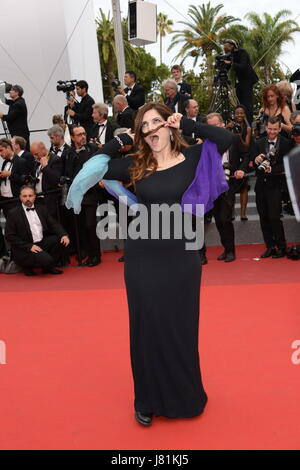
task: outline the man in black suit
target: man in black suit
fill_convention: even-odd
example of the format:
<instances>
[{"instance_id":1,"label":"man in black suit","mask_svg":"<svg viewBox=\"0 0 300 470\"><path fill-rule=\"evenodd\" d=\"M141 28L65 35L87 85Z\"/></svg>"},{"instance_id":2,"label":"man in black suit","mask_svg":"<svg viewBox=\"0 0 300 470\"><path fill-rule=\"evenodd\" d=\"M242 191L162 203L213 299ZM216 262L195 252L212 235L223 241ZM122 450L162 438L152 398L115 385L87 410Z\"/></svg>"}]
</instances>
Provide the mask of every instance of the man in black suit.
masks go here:
<instances>
[{"instance_id":1,"label":"man in black suit","mask_svg":"<svg viewBox=\"0 0 300 470\"><path fill-rule=\"evenodd\" d=\"M0 113L0 118L7 122L8 127L11 137L18 136L22 137L26 140L27 146L28 151L29 149L29 138L30 134L27 121L27 107L24 99L22 96L24 92L23 88L18 85L14 85L9 92L11 100L6 100L6 104L10 106L7 114Z\"/></svg>"},{"instance_id":2,"label":"man in black suit","mask_svg":"<svg viewBox=\"0 0 300 470\"><path fill-rule=\"evenodd\" d=\"M35 189L38 196L37 202L45 205L51 216L57 219L59 217L58 210L58 205L61 194L61 191L59 187L59 183L62 172L62 159L54 153L49 153L44 143L40 141L36 141L31 144L31 151L35 159L35 163L31 176L36 178ZM44 195L39 196L40 192Z\"/></svg>"},{"instance_id":3,"label":"man in black suit","mask_svg":"<svg viewBox=\"0 0 300 470\"><path fill-rule=\"evenodd\" d=\"M25 275L32 276L36 274L33 270L35 268L43 268L44 273L55 274L60 274L63 272L55 268L60 256L60 244L68 247L69 239L64 229L49 214L45 206L35 205L36 193L34 189L30 186L22 186L20 193L20 200L22 204L17 207L10 212L7 220L5 234L7 240L11 246L13 261L24 269Z\"/></svg>"},{"instance_id":4,"label":"man in black suit","mask_svg":"<svg viewBox=\"0 0 300 470\"><path fill-rule=\"evenodd\" d=\"M239 48L237 44L234 40L229 39L224 41L224 52L229 55L228 60L224 60L225 64L232 67L235 73L236 81L236 92L239 103L244 105L247 110L247 118L250 125L251 125L253 118L253 86L259 80L251 64L249 54L245 49Z\"/></svg>"},{"instance_id":5,"label":"man in black suit","mask_svg":"<svg viewBox=\"0 0 300 470\"><path fill-rule=\"evenodd\" d=\"M169 107L173 113L179 113L185 115L186 113L185 108L185 104L188 98L187 96L179 93L177 85L174 79L168 79L163 81L162 86L164 90L165 97L164 101L165 105Z\"/></svg>"},{"instance_id":6,"label":"man in black suit","mask_svg":"<svg viewBox=\"0 0 300 470\"><path fill-rule=\"evenodd\" d=\"M108 114L109 110L107 105L103 103L97 103L93 105L93 111L92 115L94 124L91 130L90 138L90 142L96 144L100 149L106 143L113 139L114 135L114 131L119 127L117 123L113 121L108 121Z\"/></svg>"},{"instance_id":7,"label":"man in black suit","mask_svg":"<svg viewBox=\"0 0 300 470\"><path fill-rule=\"evenodd\" d=\"M289 153L291 145L289 141L280 135L281 127L280 117L272 116L267 120L267 136L262 138L255 142L254 153L254 166L256 170L257 178L255 188L257 209L259 214L261 227L266 247L266 251L261 255L262 259L267 257L278 258L284 257L286 253L286 243L283 224L280 217L282 209L282 196L281 192L284 168L283 163L283 157Z\"/></svg>"},{"instance_id":8,"label":"man in black suit","mask_svg":"<svg viewBox=\"0 0 300 470\"><path fill-rule=\"evenodd\" d=\"M174 65L171 69L171 73L173 78L176 82L178 87L178 92L181 94L186 96L186 98L192 98L192 90L191 85L186 82L183 81L182 74L182 70L180 66L178 65Z\"/></svg>"},{"instance_id":9,"label":"man in black suit","mask_svg":"<svg viewBox=\"0 0 300 470\"><path fill-rule=\"evenodd\" d=\"M113 101L113 106L115 110L118 114L117 115L117 121L118 125L122 128L133 129L134 125L134 111L129 106L126 97L122 95L116 95Z\"/></svg>"},{"instance_id":10,"label":"man in black suit","mask_svg":"<svg viewBox=\"0 0 300 470\"><path fill-rule=\"evenodd\" d=\"M49 151L49 153L53 153L59 157L61 157L67 152L70 147L69 145L65 143L64 136L65 133L63 128L57 124L55 125L54 125L49 129L47 133L49 137L51 144Z\"/></svg>"},{"instance_id":11,"label":"man in black suit","mask_svg":"<svg viewBox=\"0 0 300 470\"><path fill-rule=\"evenodd\" d=\"M91 129L93 126L93 121L92 114L93 110L92 107L95 102L93 98L88 94L88 84L85 80L81 80L76 83L75 89L77 94L81 99L80 103L75 101L71 100L69 104L69 108L65 113L73 119L75 124L80 125L84 128L89 139Z\"/></svg>"},{"instance_id":12,"label":"man in black suit","mask_svg":"<svg viewBox=\"0 0 300 470\"><path fill-rule=\"evenodd\" d=\"M235 192L239 184L244 177L250 161L250 154L244 150L240 139L238 135L233 134L233 141L231 147L222 155L222 163L227 181L229 186L229 190L218 197L214 203L213 214L216 222L216 226L220 236L224 251L217 259L221 261L230 262L235 261L235 253L234 230L232 220L232 215L235 199ZM217 113L212 113L207 115L207 124L219 127L225 127L221 114Z\"/></svg>"},{"instance_id":13,"label":"man in black suit","mask_svg":"<svg viewBox=\"0 0 300 470\"><path fill-rule=\"evenodd\" d=\"M26 174L30 174L32 172L34 165L35 161L34 157L31 152L27 151L26 148L26 141L23 137L17 136L16 136L11 139L12 146L15 154L23 158L21 159L25 160L27 169L26 170Z\"/></svg>"},{"instance_id":14,"label":"man in black suit","mask_svg":"<svg viewBox=\"0 0 300 470\"><path fill-rule=\"evenodd\" d=\"M126 97L128 104L132 109L136 111L145 104L145 93L144 89L142 85L136 83L137 78L135 72L131 70L125 71L124 80L125 88L119 86L118 89L119 94L121 94Z\"/></svg>"},{"instance_id":15,"label":"man in black suit","mask_svg":"<svg viewBox=\"0 0 300 470\"><path fill-rule=\"evenodd\" d=\"M100 241L97 236L96 231L97 221L96 216L97 206L102 197L101 189L97 183L96 185L89 189L83 198L81 211L77 218L80 242L80 249L82 258L87 258L83 265L90 267L98 265L101 261ZM97 146L93 143L87 143L86 133L83 127L79 126L72 126L70 131L72 142L72 146L64 159L63 165L64 171L64 176L68 178L72 181L83 166L85 162L89 160L98 150ZM75 247L75 232L74 227L70 227L71 242ZM72 214L70 209L69 214Z\"/></svg>"},{"instance_id":16,"label":"man in black suit","mask_svg":"<svg viewBox=\"0 0 300 470\"><path fill-rule=\"evenodd\" d=\"M6 218L10 210L18 204L18 201L14 200L19 196L20 187L22 186L27 169L27 165L25 160L14 153L10 139L0 139L0 155L4 161L3 161L0 173L0 187L1 195L0 200L5 217Z\"/></svg>"}]
</instances>

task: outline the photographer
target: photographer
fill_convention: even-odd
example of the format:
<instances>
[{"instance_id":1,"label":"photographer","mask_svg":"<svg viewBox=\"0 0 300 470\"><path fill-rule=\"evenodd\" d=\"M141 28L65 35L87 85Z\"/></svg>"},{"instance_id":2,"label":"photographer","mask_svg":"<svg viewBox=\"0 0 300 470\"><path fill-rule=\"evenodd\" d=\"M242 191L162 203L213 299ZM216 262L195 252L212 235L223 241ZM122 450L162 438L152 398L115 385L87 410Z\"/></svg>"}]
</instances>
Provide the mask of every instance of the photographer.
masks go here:
<instances>
[{"instance_id":1,"label":"photographer","mask_svg":"<svg viewBox=\"0 0 300 470\"><path fill-rule=\"evenodd\" d=\"M254 166L256 170L257 179L255 187L257 209L259 214L261 227L266 246L266 250L260 257L267 258L271 256L274 258L280 258L286 255L286 243L283 224L280 218L282 207L282 195L281 191L283 179L283 158L290 150L290 142L280 134L281 128L281 121L279 117L273 116L268 119L266 128L267 136L255 142L254 151Z\"/></svg>"},{"instance_id":2,"label":"photographer","mask_svg":"<svg viewBox=\"0 0 300 470\"><path fill-rule=\"evenodd\" d=\"M224 60L224 63L233 69L235 73L236 91L239 103L244 105L247 110L247 118L250 125L252 123L253 115L253 85L259 80L251 65L249 54L245 49L239 48L237 44L234 40L229 39L224 42L224 51L227 56L228 54L228 60Z\"/></svg>"},{"instance_id":3,"label":"photographer","mask_svg":"<svg viewBox=\"0 0 300 470\"><path fill-rule=\"evenodd\" d=\"M221 261L230 262L235 261L235 252L234 229L232 221L232 214L234 206L235 197L235 193L243 181L249 163L250 155L243 147L240 138L234 134L231 146L222 156L222 163L227 182L229 186L229 190L219 196L214 202L213 214L215 218L217 230L219 232L224 251L217 259ZM225 127L221 114L217 113L211 113L207 115L207 124L219 127Z\"/></svg>"},{"instance_id":4,"label":"photographer","mask_svg":"<svg viewBox=\"0 0 300 470\"><path fill-rule=\"evenodd\" d=\"M30 184L35 187L38 198L38 203L46 204L45 205L51 216L57 219L59 218L58 211L58 203L61 192L58 185L62 171L62 159L54 153L49 153L44 143L40 141L36 141L31 144L30 150L35 159L35 164L32 173L25 178L24 184ZM39 196L39 192L44 194Z\"/></svg>"},{"instance_id":5,"label":"photographer","mask_svg":"<svg viewBox=\"0 0 300 470\"><path fill-rule=\"evenodd\" d=\"M79 97L81 97L81 101L79 103L76 101L73 93L70 93L70 98L68 102L69 109L67 109L66 114L72 118L75 124L80 125L84 128L89 139L91 129L93 126L93 121L92 114L93 110L92 107L95 102L93 98L87 93L88 89L88 84L85 80L81 80L76 83L76 92Z\"/></svg>"},{"instance_id":6,"label":"photographer","mask_svg":"<svg viewBox=\"0 0 300 470\"><path fill-rule=\"evenodd\" d=\"M132 109L136 111L145 104L145 93L144 89L142 85L136 83L137 78L134 71L129 70L125 72L124 79L125 89L121 86L117 87L118 93L126 97L128 104Z\"/></svg>"},{"instance_id":7,"label":"photographer","mask_svg":"<svg viewBox=\"0 0 300 470\"><path fill-rule=\"evenodd\" d=\"M11 100L5 100L7 105L9 105L9 109L7 114L0 113L0 118L7 122L7 124L11 137L18 136L23 137L26 141L26 147L29 151L29 138L30 134L27 121L27 108L23 95L24 91L22 87L18 85L14 85L9 92Z\"/></svg>"}]
</instances>

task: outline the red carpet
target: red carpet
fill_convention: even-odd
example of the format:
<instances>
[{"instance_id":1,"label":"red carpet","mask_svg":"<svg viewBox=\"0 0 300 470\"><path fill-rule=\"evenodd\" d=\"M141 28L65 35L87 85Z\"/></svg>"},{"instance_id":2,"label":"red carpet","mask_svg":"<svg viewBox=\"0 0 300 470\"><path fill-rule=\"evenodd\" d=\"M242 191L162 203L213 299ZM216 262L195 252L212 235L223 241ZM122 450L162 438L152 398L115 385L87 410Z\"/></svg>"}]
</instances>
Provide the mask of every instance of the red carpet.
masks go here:
<instances>
[{"instance_id":1,"label":"red carpet","mask_svg":"<svg viewBox=\"0 0 300 470\"><path fill-rule=\"evenodd\" d=\"M292 363L292 343L300 337L300 309L299 305L300 263L284 259L253 260L262 250L262 246L243 246L238 249L238 260L230 264L215 261L219 248L208 248L209 264L204 267L201 306L200 350L203 379L209 399L205 413L199 418L184 420L155 419L152 428L144 429L134 421L132 408L133 392L129 358L127 305L122 275L123 265L117 262L118 253L105 253L103 264L95 268L67 268L63 276L42 275L35 278L27 278L21 274L13 275L1 275L1 312L0 339L6 343L6 364L0 365L0 449L281 449L299 449L300 424L298 419L300 410L299 393L300 366Z\"/></svg>"}]
</instances>

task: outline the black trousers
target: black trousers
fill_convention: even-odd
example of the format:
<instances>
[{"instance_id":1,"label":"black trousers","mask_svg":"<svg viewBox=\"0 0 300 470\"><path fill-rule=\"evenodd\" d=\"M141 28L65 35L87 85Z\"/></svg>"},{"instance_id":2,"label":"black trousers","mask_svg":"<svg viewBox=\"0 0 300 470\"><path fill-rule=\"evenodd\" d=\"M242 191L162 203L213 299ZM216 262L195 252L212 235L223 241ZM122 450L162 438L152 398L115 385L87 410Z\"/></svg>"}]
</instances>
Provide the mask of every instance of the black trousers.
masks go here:
<instances>
[{"instance_id":1,"label":"black trousers","mask_svg":"<svg viewBox=\"0 0 300 470\"><path fill-rule=\"evenodd\" d=\"M40 242L34 243L42 248L43 252L34 253L30 251L25 251L15 247L12 247L13 260L14 260L16 264L24 268L40 268L47 269L56 266L59 260L61 252L60 251L60 244L57 235L50 235L43 238Z\"/></svg>"},{"instance_id":2,"label":"black trousers","mask_svg":"<svg viewBox=\"0 0 300 470\"><path fill-rule=\"evenodd\" d=\"M260 219L260 223L265 243L268 248L277 246L280 249L285 249L286 243L283 224L280 218L282 208L281 195L281 189L280 184L271 186L260 181L259 185L257 184L255 189L256 193L256 204Z\"/></svg>"},{"instance_id":3,"label":"black trousers","mask_svg":"<svg viewBox=\"0 0 300 470\"><path fill-rule=\"evenodd\" d=\"M217 229L220 235L221 242L226 252L235 252L234 233L234 229L232 221L232 213L234 205L235 197L234 191L230 190L225 193L221 194L214 202L213 214L215 219Z\"/></svg>"},{"instance_id":4,"label":"black trousers","mask_svg":"<svg viewBox=\"0 0 300 470\"><path fill-rule=\"evenodd\" d=\"M236 92L239 103L245 106L247 111L246 113L248 122L251 126L253 119L253 85L244 83L238 83L236 86Z\"/></svg>"},{"instance_id":5,"label":"black trousers","mask_svg":"<svg viewBox=\"0 0 300 470\"><path fill-rule=\"evenodd\" d=\"M78 216L79 237L80 241L80 246L85 252L88 257L101 257L100 245L100 241L96 233L97 222L96 213L97 209L97 205L91 204L83 204L80 214Z\"/></svg>"}]
</instances>

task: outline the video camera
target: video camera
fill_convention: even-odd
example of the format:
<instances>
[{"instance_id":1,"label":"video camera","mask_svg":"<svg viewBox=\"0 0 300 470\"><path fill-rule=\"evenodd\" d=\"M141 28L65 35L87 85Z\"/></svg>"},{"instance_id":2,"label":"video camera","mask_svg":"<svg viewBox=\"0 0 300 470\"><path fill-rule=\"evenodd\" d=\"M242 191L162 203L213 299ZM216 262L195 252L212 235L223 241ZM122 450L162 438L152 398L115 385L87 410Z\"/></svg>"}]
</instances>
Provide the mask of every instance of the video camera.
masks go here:
<instances>
[{"instance_id":1,"label":"video camera","mask_svg":"<svg viewBox=\"0 0 300 470\"><path fill-rule=\"evenodd\" d=\"M75 86L77 82L77 80L61 81L61 80L56 83L58 83L57 88L56 86L57 91L61 91L67 94L68 95L71 91L75 90Z\"/></svg>"},{"instance_id":2,"label":"video camera","mask_svg":"<svg viewBox=\"0 0 300 470\"><path fill-rule=\"evenodd\" d=\"M231 64L226 64L225 61L229 61L232 62L233 56L233 54L232 53L229 53L225 54L216 56L215 68L216 68L220 75L225 74L227 75L227 73L231 67Z\"/></svg>"},{"instance_id":3,"label":"video camera","mask_svg":"<svg viewBox=\"0 0 300 470\"><path fill-rule=\"evenodd\" d=\"M295 123L293 126L291 133L291 136L298 136L296 137L300 136L300 123Z\"/></svg>"}]
</instances>

